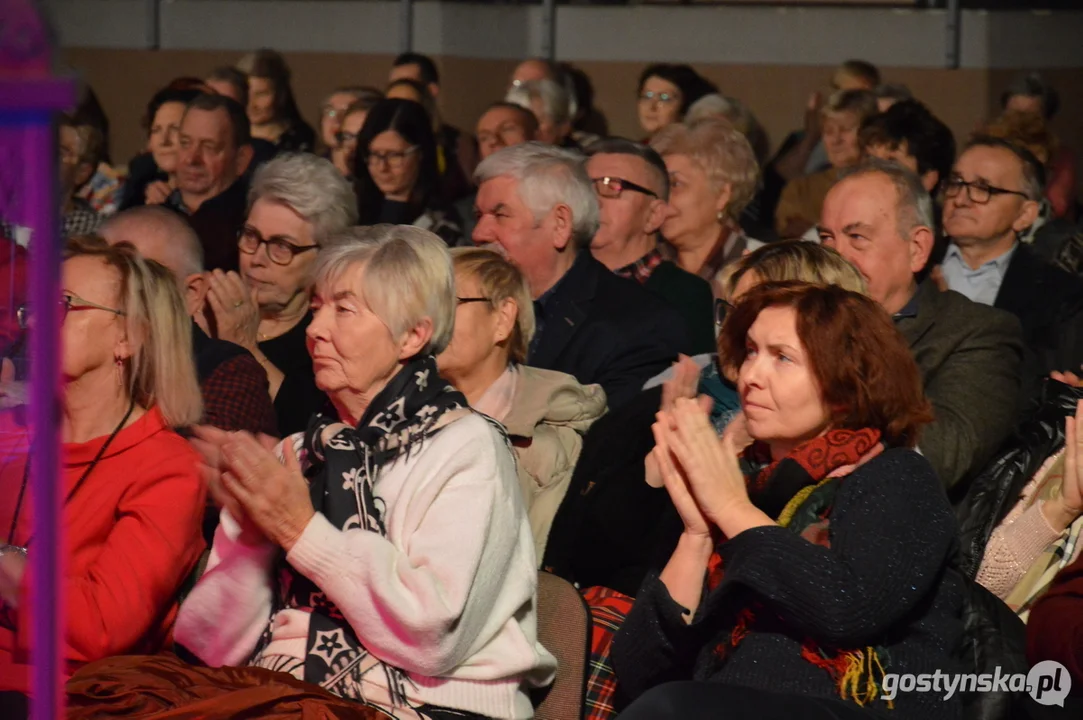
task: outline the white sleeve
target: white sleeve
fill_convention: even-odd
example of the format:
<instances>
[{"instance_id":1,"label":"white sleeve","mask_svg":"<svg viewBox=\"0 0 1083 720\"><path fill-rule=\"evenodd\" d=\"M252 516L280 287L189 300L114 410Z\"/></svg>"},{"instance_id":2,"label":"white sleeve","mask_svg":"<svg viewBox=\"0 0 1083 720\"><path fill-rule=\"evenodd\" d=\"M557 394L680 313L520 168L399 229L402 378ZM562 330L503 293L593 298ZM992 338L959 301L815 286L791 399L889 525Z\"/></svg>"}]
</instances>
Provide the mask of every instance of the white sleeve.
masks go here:
<instances>
[{"instance_id":1,"label":"white sleeve","mask_svg":"<svg viewBox=\"0 0 1083 720\"><path fill-rule=\"evenodd\" d=\"M321 514L315 515L287 556L289 563L315 583L339 609L366 647L384 662L426 676L444 675L470 657L479 638L497 622L500 627L518 608L511 609L502 621L494 608L505 584L518 582L514 566L523 518L516 494L507 490L516 481L513 463L489 427L484 432L454 433L434 441L405 477L413 496L397 498L396 504L409 503L404 527L395 543L377 533L359 529L339 531ZM469 419L452 425L467 425Z\"/></svg>"},{"instance_id":2,"label":"white sleeve","mask_svg":"<svg viewBox=\"0 0 1083 720\"><path fill-rule=\"evenodd\" d=\"M174 630L174 640L212 667L243 665L251 655L269 621L272 605L271 567L278 547L271 543L250 544L239 541L240 528L227 511L223 509L206 570L180 608Z\"/></svg>"}]
</instances>

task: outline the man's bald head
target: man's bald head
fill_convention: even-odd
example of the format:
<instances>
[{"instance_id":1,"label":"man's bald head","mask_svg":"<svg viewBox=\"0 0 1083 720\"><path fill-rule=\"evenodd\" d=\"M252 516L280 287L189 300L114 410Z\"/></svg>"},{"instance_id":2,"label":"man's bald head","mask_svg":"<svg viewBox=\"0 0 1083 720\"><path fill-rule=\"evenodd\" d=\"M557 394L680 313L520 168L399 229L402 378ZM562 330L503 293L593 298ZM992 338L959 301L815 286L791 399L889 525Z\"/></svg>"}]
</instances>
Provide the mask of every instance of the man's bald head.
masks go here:
<instances>
[{"instance_id":1,"label":"man's bald head","mask_svg":"<svg viewBox=\"0 0 1083 720\"><path fill-rule=\"evenodd\" d=\"M187 221L176 212L160 206L141 206L124 211L105 221L98 233L111 244L125 241L131 243L144 257L158 262L170 270L176 277L179 284L183 287L190 276L203 272L203 251L198 237Z\"/></svg>"}]
</instances>

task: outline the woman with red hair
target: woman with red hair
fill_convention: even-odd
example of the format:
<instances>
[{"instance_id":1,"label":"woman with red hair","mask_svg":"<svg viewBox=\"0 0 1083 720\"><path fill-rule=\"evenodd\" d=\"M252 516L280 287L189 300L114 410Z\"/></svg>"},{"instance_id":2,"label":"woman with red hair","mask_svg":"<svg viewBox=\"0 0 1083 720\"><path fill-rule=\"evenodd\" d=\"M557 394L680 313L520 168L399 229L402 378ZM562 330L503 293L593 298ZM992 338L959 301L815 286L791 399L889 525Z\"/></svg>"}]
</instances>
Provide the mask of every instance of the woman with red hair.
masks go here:
<instances>
[{"instance_id":1,"label":"woman with red hair","mask_svg":"<svg viewBox=\"0 0 1083 720\"><path fill-rule=\"evenodd\" d=\"M621 693L635 700L620 720L725 718L863 718L894 707L893 718L929 720L958 717L960 699L939 693L903 693L897 682L900 675L956 671L951 652L960 638L964 580L949 564L956 547L954 517L932 466L913 448L931 415L916 365L890 317L873 300L838 287L769 282L748 292L727 318L719 339L721 363L737 370L739 394L752 443L739 460L729 437L719 440L700 402L685 398L657 416L655 454L666 487L685 526L665 569L648 575L611 650ZM746 479L740 463L763 468Z\"/></svg>"}]
</instances>

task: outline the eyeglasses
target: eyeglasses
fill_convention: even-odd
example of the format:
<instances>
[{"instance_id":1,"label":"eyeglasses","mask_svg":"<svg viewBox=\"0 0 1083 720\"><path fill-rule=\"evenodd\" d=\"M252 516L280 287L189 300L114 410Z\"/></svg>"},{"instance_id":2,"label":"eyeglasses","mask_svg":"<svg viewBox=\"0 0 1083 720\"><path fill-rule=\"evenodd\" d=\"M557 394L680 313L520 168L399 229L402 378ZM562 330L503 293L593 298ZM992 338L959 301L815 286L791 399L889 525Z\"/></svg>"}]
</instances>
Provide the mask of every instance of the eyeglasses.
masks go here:
<instances>
[{"instance_id":1,"label":"eyeglasses","mask_svg":"<svg viewBox=\"0 0 1083 720\"><path fill-rule=\"evenodd\" d=\"M722 298L716 298L714 301L714 319L716 331L721 329L727 316L734 308L733 304Z\"/></svg>"},{"instance_id":2,"label":"eyeglasses","mask_svg":"<svg viewBox=\"0 0 1083 720\"><path fill-rule=\"evenodd\" d=\"M965 188L970 201L979 205L987 204L995 195L1017 195L1024 198L1030 199L1025 193L989 185L983 182L968 182L959 177L951 177L946 182L943 190L945 197L956 197Z\"/></svg>"},{"instance_id":3,"label":"eyeglasses","mask_svg":"<svg viewBox=\"0 0 1083 720\"><path fill-rule=\"evenodd\" d=\"M418 146L412 146L403 151L375 152L366 152L364 156L366 163L369 167L378 166L385 163L392 169L400 169L408 156L414 154L419 150Z\"/></svg>"},{"instance_id":4,"label":"eyeglasses","mask_svg":"<svg viewBox=\"0 0 1083 720\"><path fill-rule=\"evenodd\" d=\"M650 104L659 103L666 105L677 101L679 99L676 95L665 92L645 91L639 95L639 101Z\"/></svg>"},{"instance_id":5,"label":"eyeglasses","mask_svg":"<svg viewBox=\"0 0 1083 720\"><path fill-rule=\"evenodd\" d=\"M477 303L482 302L487 303L491 302L489 298L481 297L457 297L456 300L458 305L463 305L473 303Z\"/></svg>"},{"instance_id":6,"label":"eyeglasses","mask_svg":"<svg viewBox=\"0 0 1083 720\"><path fill-rule=\"evenodd\" d=\"M97 309L109 312L119 316L125 316L127 312L88 301L71 293L64 293L58 302L62 308L61 322L66 318L68 312L73 311L92 309ZM28 329L33 317L33 313L27 304L17 307L16 316L19 327L24 330Z\"/></svg>"},{"instance_id":7,"label":"eyeglasses","mask_svg":"<svg viewBox=\"0 0 1083 720\"><path fill-rule=\"evenodd\" d=\"M637 192L655 198L659 198L657 193L645 187L621 178L607 176L592 179L596 193L601 197L610 198L619 198L623 191L627 190Z\"/></svg>"},{"instance_id":8,"label":"eyeglasses","mask_svg":"<svg viewBox=\"0 0 1083 720\"><path fill-rule=\"evenodd\" d=\"M348 143L355 143L358 137L358 133L353 133L342 131L335 134L336 141L341 145L344 145Z\"/></svg>"},{"instance_id":9,"label":"eyeglasses","mask_svg":"<svg viewBox=\"0 0 1083 720\"><path fill-rule=\"evenodd\" d=\"M311 250L316 250L320 247L316 245L299 246L292 244L280 236L272 236L266 239L254 228L245 225L238 234L238 246L240 251L246 254L255 254L263 244L267 246L267 254L271 261L282 266L289 265L295 256Z\"/></svg>"}]
</instances>

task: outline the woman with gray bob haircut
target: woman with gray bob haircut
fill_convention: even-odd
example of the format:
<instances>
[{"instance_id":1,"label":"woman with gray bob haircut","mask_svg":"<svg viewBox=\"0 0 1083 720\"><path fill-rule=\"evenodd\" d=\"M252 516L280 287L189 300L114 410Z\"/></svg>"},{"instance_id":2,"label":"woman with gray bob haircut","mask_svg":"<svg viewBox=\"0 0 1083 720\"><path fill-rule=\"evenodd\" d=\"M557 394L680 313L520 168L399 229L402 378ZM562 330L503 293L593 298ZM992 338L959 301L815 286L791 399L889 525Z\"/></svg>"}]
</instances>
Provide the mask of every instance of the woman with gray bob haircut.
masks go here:
<instances>
[{"instance_id":1,"label":"woman with gray bob haircut","mask_svg":"<svg viewBox=\"0 0 1083 720\"><path fill-rule=\"evenodd\" d=\"M432 233L415 227L379 225L352 229L333 238L317 262L312 321L306 332L318 385L334 407L311 418L307 430L285 438L273 453L248 434L200 431L209 484L224 510L207 571L182 607L175 638L210 666L255 666L286 672L348 700L377 706L397 718L495 718L518 720L534 716L527 689L551 682L556 661L536 640L536 563L530 527L521 502L512 451L501 426L468 408L465 397L439 377L434 356L450 342L456 304L454 276L446 244Z\"/></svg>"},{"instance_id":2,"label":"woman with gray bob haircut","mask_svg":"<svg viewBox=\"0 0 1083 720\"><path fill-rule=\"evenodd\" d=\"M318 251L330 236L358 222L357 202L352 188L330 161L310 154L283 154L263 165L255 174L249 196L248 216L238 238L240 273L208 272L209 288L204 309L197 318L209 313L215 322L201 321L203 331L246 348L267 371L270 398L274 401L279 433L286 434L303 429L308 417L327 401L315 385L311 361L305 347L305 329L312 317L309 311L309 290Z\"/></svg>"},{"instance_id":3,"label":"woman with gray bob haircut","mask_svg":"<svg viewBox=\"0 0 1083 720\"><path fill-rule=\"evenodd\" d=\"M565 204L572 213L572 240L578 249L587 248L597 230L599 222L599 206L590 178L585 169L585 158L579 153L539 142L528 142L503 149L491 155L480 163L474 174L475 184L479 186L486 181L499 177L507 177L517 181L517 190L520 198L531 211L536 222L540 222L558 204Z\"/></svg>"}]
</instances>

